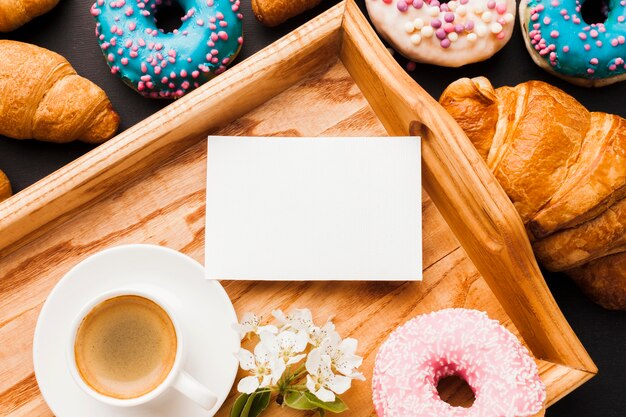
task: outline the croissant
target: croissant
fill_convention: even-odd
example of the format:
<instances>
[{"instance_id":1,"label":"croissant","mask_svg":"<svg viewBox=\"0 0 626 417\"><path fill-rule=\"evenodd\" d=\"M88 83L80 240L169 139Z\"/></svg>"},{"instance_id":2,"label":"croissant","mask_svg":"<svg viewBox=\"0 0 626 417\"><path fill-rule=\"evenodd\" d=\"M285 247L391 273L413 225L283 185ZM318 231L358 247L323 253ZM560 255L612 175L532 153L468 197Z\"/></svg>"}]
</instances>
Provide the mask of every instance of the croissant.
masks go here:
<instances>
[{"instance_id":1,"label":"croissant","mask_svg":"<svg viewBox=\"0 0 626 417\"><path fill-rule=\"evenodd\" d=\"M48 12L58 4L59 0L2 0L0 3L0 32L8 32L16 29L36 17Z\"/></svg>"},{"instance_id":2,"label":"croissant","mask_svg":"<svg viewBox=\"0 0 626 417\"><path fill-rule=\"evenodd\" d=\"M11 196L12 192L11 186L9 181L4 172L0 170L0 202L6 199Z\"/></svg>"},{"instance_id":3,"label":"croissant","mask_svg":"<svg viewBox=\"0 0 626 417\"><path fill-rule=\"evenodd\" d=\"M60 143L76 140L92 143L99 143L111 138L119 126L119 119L104 91L88 80L78 75L67 60L58 54L30 44L0 39L0 134L17 139L26 139L31 138Z\"/></svg>"},{"instance_id":4,"label":"croissant","mask_svg":"<svg viewBox=\"0 0 626 417\"><path fill-rule=\"evenodd\" d=\"M465 78L452 83L442 94L440 102L465 131L517 209L527 229L537 259L548 270L566 272L596 302L609 309L626 309L626 120L616 115L589 111L572 97L555 87L539 81L526 82L513 87L494 88L485 77L471 79Z\"/></svg>"}]
</instances>

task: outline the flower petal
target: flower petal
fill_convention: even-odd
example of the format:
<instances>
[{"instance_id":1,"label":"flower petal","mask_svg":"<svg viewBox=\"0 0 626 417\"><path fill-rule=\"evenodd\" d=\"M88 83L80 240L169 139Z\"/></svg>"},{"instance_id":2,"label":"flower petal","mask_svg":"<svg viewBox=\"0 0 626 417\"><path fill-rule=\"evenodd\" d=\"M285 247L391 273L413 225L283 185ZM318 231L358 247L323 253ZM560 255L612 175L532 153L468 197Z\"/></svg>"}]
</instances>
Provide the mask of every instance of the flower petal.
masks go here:
<instances>
[{"instance_id":1,"label":"flower petal","mask_svg":"<svg viewBox=\"0 0 626 417\"><path fill-rule=\"evenodd\" d=\"M323 387L321 387L318 391L312 392L317 398L324 402L333 402L335 399L335 394L331 391Z\"/></svg>"},{"instance_id":2,"label":"flower petal","mask_svg":"<svg viewBox=\"0 0 626 417\"><path fill-rule=\"evenodd\" d=\"M275 358L272 363L271 374L271 378L273 383L275 384L279 381L286 369L286 366L283 360L279 358Z\"/></svg>"},{"instance_id":3,"label":"flower petal","mask_svg":"<svg viewBox=\"0 0 626 417\"><path fill-rule=\"evenodd\" d=\"M339 375L335 375L331 378L330 378L326 385L334 392L338 394L342 394L350 388L351 384L351 379L348 377Z\"/></svg>"},{"instance_id":4,"label":"flower petal","mask_svg":"<svg viewBox=\"0 0 626 417\"><path fill-rule=\"evenodd\" d=\"M237 352L236 357L238 358L240 366L243 370L251 370L256 368L256 362L253 354L247 350L242 348Z\"/></svg>"},{"instance_id":5,"label":"flower petal","mask_svg":"<svg viewBox=\"0 0 626 417\"><path fill-rule=\"evenodd\" d=\"M259 381L257 377L253 376L249 376L240 380L237 387L237 390L242 393L250 394L254 392L259 386Z\"/></svg>"},{"instance_id":6,"label":"flower petal","mask_svg":"<svg viewBox=\"0 0 626 417\"><path fill-rule=\"evenodd\" d=\"M294 364L299 362L306 357L306 354L301 354L299 355L293 356L288 359L287 364L288 365Z\"/></svg>"},{"instance_id":7,"label":"flower petal","mask_svg":"<svg viewBox=\"0 0 626 417\"><path fill-rule=\"evenodd\" d=\"M322 351L317 348L309 352L305 366L308 373L312 375L316 375L319 373L319 369L322 361L321 356L322 358Z\"/></svg>"}]
</instances>

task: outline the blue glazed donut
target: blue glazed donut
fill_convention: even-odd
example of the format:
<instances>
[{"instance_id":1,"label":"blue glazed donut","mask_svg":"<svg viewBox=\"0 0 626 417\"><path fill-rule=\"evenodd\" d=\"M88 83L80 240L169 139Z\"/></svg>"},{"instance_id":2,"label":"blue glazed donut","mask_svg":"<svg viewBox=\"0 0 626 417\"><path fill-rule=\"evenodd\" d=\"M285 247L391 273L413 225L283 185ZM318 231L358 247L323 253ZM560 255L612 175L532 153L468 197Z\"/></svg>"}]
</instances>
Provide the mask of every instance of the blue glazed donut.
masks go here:
<instances>
[{"instance_id":1,"label":"blue glazed donut","mask_svg":"<svg viewBox=\"0 0 626 417\"><path fill-rule=\"evenodd\" d=\"M594 4L599 8L598 12L605 22L588 23L584 20L582 11L585 0L522 0L520 7L520 18L528 50L536 63L550 72L575 84L585 86L603 86L626 78L626 0L611 0Z\"/></svg>"},{"instance_id":2,"label":"blue glazed donut","mask_svg":"<svg viewBox=\"0 0 626 417\"><path fill-rule=\"evenodd\" d=\"M178 98L224 71L237 55L243 42L242 27L242 16L239 12L240 0L178 0L181 7L186 10L181 27L168 34L157 28L154 15L160 6L170 4L167 0L97 0L90 10L96 21L96 36L112 73L120 76L124 82L146 97L155 98Z\"/></svg>"}]
</instances>

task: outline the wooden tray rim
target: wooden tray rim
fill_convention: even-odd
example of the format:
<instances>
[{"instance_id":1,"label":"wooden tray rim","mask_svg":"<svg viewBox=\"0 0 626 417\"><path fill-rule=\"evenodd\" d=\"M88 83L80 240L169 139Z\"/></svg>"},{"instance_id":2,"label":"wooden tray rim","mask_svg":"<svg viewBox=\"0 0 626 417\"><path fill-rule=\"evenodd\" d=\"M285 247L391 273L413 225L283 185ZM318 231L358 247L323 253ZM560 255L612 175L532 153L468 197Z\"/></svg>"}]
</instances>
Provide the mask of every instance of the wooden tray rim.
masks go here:
<instances>
[{"instance_id":1,"label":"wooden tray rim","mask_svg":"<svg viewBox=\"0 0 626 417\"><path fill-rule=\"evenodd\" d=\"M521 243L521 254L505 253L517 239L521 222L508 199L458 126L437 103L414 82L391 57L353 0L346 0L241 63L188 96L181 99L11 198L0 204L0 257L43 235L48 229L61 223L82 208L109 194L134 176L138 162L155 164L188 147L201 132L209 131L234 120L302 79L301 75L290 77L287 70L296 66L313 69L322 65L331 57L338 55L391 135L420 134L424 139L425 187L483 276L502 302L501 294L522 294L521 298L502 304L526 341L535 340L525 335L542 334L546 337L530 347L537 357L568 367L571 372L571 391L595 375L597 369L556 305L539 271L527 241ZM502 255L509 266L519 266L520 279L498 280L479 258L483 255L470 247L476 243L468 237L468 232L485 244L489 257ZM484 188L475 195L485 199L479 207L484 213L477 213L475 208L451 220L454 207L464 203L446 195L471 184L466 178L474 178ZM275 78L275 84L265 90L252 93L255 83L267 77ZM186 110L189 106L204 112L207 120L199 123ZM546 311L549 323L534 323L530 318ZM238 97L224 103L220 110L211 104L227 97ZM186 132L178 139L173 139L169 133L178 129ZM539 295L535 303L528 298L529 290ZM442 161L440 156L451 149L452 153ZM447 182L432 178L442 173ZM532 280L531 288L520 288ZM518 314L516 303L524 305Z\"/></svg>"}]
</instances>

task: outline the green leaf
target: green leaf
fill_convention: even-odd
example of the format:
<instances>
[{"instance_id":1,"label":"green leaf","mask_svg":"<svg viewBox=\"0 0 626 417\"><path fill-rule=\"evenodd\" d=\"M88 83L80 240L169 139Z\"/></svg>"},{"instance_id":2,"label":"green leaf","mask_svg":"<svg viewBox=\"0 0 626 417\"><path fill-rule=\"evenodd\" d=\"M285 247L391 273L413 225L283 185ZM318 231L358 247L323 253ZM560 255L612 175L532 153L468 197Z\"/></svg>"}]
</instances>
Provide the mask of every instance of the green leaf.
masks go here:
<instances>
[{"instance_id":1,"label":"green leaf","mask_svg":"<svg viewBox=\"0 0 626 417\"><path fill-rule=\"evenodd\" d=\"M271 391L265 391L263 392L258 392L256 396L253 401L248 417L258 417L268 406L270 402L271 396Z\"/></svg>"},{"instance_id":2,"label":"green leaf","mask_svg":"<svg viewBox=\"0 0 626 417\"><path fill-rule=\"evenodd\" d=\"M318 406L310 402L304 392L292 390L288 390L284 397L284 403L288 406L294 409L301 410L313 410L318 408Z\"/></svg>"},{"instance_id":3,"label":"green leaf","mask_svg":"<svg viewBox=\"0 0 626 417\"><path fill-rule=\"evenodd\" d=\"M241 412L240 417L249 417L249 414L255 399L258 394L254 391L248 398Z\"/></svg>"},{"instance_id":4,"label":"green leaf","mask_svg":"<svg viewBox=\"0 0 626 417\"><path fill-rule=\"evenodd\" d=\"M310 392L306 392L305 395L307 400L312 404L324 410L329 411L333 413L340 413L346 411L348 408L344 402L337 396L335 396L335 401L331 402L326 402L322 401Z\"/></svg>"},{"instance_id":5,"label":"green leaf","mask_svg":"<svg viewBox=\"0 0 626 417\"><path fill-rule=\"evenodd\" d=\"M243 409L247 401L250 396L250 394L241 394L235 401L231 410L230 417L240 417Z\"/></svg>"}]
</instances>

